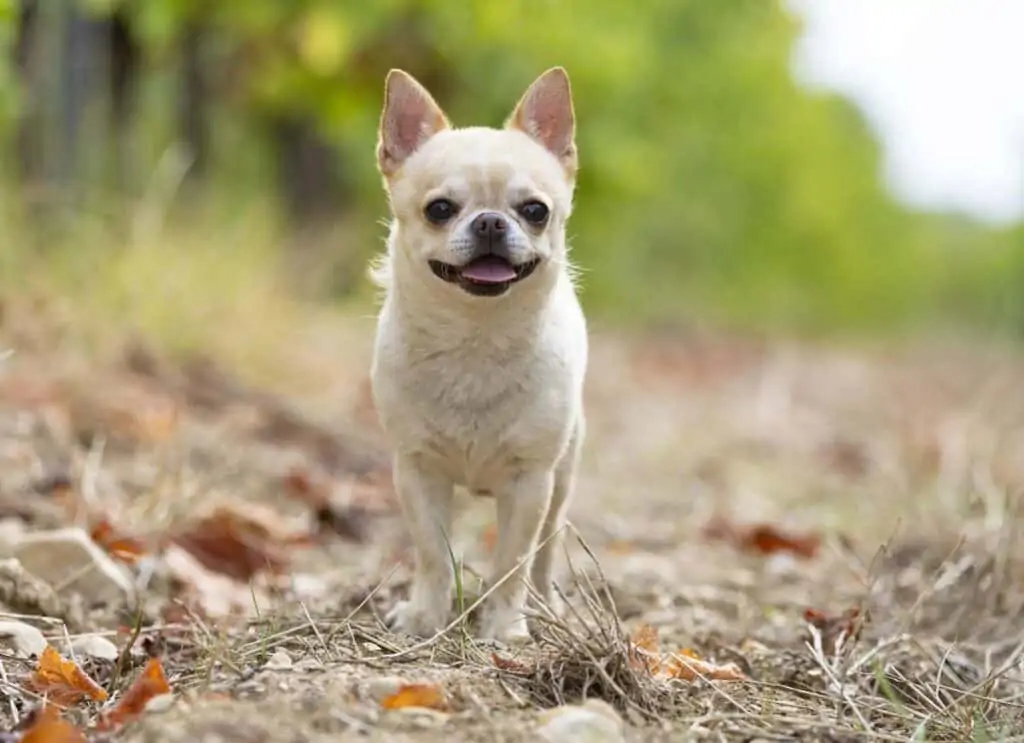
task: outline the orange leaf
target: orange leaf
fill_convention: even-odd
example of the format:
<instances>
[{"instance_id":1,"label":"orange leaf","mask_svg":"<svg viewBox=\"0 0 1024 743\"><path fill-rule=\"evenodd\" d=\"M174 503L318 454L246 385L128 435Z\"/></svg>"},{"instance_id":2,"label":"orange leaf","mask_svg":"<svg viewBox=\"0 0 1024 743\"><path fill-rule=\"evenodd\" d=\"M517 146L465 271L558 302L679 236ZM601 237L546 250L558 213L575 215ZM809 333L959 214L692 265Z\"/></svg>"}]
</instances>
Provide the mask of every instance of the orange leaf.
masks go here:
<instances>
[{"instance_id":1,"label":"orange leaf","mask_svg":"<svg viewBox=\"0 0 1024 743\"><path fill-rule=\"evenodd\" d=\"M149 658L143 671L136 679L122 697L118 705L103 718L100 727L107 730L121 726L133 718L141 714L148 702L155 697L170 693L171 690L159 658Z\"/></svg>"},{"instance_id":2,"label":"orange leaf","mask_svg":"<svg viewBox=\"0 0 1024 743\"><path fill-rule=\"evenodd\" d=\"M633 667L639 670L645 669L652 673L656 673L661 669L660 646L657 629L648 624L643 624L637 628L630 639L631 645L630 661Z\"/></svg>"},{"instance_id":3,"label":"orange leaf","mask_svg":"<svg viewBox=\"0 0 1024 743\"><path fill-rule=\"evenodd\" d=\"M442 688L436 684L407 684L400 687L398 691L382 700L381 705L384 709L399 709L411 707L417 707L441 710L447 709L448 705Z\"/></svg>"},{"instance_id":4,"label":"orange leaf","mask_svg":"<svg viewBox=\"0 0 1024 743\"><path fill-rule=\"evenodd\" d=\"M86 743L86 739L82 732L72 724L62 718L59 710L55 707L48 705L41 711L32 725L28 728L20 739L21 743Z\"/></svg>"},{"instance_id":5,"label":"orange leaf","mask_svg":"<svg viewBox=\"0 0 1024 743\"><path fill-rule=\"evenodd\" d=\"M62 706L75 704L86 697L95 701L103 701L107 699L107 692L88 676L72 661L64 659L53 647L48 645L40 657L37 669L26 685L34 691L45 696L50 700Z\"/></svg>"},{"instance_id":6,"label":"orange leaf","mask_svg":"<svg viewBox=\"0 0 1024 743\"><path fill-rule=\"evenodd\" d=\"M91 529L90 537L109 554L114 557L128 563L135 563L146 551L141 541L128 537L116 532L108 520L102 519Z\"/></svg>"},{"instance_id":7,"label":"orange leaf","mask_svg":"<svg viewBox=\"0 0 1024 743\"><path fill-rule=\"evenodd\" d=\"M691 649L687 648L674 655L666 666L669 677L691 681L698 679L736 681L744 680L747 678L740 668L735 664L717 665L703 660Z\"/></svg>"},{"instance_id":8,"label":"orange leaf","mask_svg":"<svg viewBox=\"0 0 1024 743\"><path fill-rule=\"evenodd\" d=\"M746 526L738 526L722 518L716 518L704 528L705 537L731 542L741 549L762 554L772 554L780 552L789 552L804 558L812 558L819 552L821 537L813 534L791 534L769 524L757 524Z\"/></svg>"}]
</instances>

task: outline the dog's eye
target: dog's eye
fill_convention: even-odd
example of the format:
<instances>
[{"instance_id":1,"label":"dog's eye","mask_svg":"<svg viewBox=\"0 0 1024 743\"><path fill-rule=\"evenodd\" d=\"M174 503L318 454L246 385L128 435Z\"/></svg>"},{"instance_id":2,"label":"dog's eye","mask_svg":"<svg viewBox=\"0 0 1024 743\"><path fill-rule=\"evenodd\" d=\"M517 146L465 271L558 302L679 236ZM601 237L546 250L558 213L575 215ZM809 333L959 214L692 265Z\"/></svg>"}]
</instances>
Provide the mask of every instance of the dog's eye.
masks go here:
<instances>
[{"instance_id":1,"label":"dog's eye","mask_svg":"<svg viewBox=\"0 0 1024 743\"><path fill-rule=\"evenodd\" d=\"M538 201L528 201L520 206L518 210L521 216L529 223L535 225L541 225L546 221L549 215L549 210L546 205Z\"/></svg>"},{"instance_id":2,"label":"dog's eye","mask_svg":"<svg viewBox=\"0 0 1024 743\"><path fill-rule=\"evenodd\" d=\"M458 207L451 201L447 199L441 198L430 202L425 208L424 212L427 219L435 224L442 224L453 218L458 211Z\"/></svg>"}]
</instances>

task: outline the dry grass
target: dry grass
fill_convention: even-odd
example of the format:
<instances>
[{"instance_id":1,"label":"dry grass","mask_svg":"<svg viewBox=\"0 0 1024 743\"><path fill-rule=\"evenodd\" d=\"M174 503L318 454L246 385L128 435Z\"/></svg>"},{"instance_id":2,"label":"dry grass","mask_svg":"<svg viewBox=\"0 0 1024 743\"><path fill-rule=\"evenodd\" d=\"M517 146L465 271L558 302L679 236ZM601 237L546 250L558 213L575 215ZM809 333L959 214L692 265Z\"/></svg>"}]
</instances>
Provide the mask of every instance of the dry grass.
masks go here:
<instances>
[{"instance_id":1,"label":"dry grass","mask_svg":"<svg viewBox=\"0 0 1024 743\"><path fill-rule=\"evenodd\" d=\"M91 607L0 582L6 614L51 615L37 621L53 643L93 631L134 649L115 663L91 661L88 670L118 699L148 652L159 652L180 700L167 713L150 715L118 736L131 741L187 741L218 732L242 740L529 740L536 709L598 696L616 706L627 721L627 739L952 741L1024 740L1023 553L1020 510L1024 475L1024 360L1015 350L929 345L891 349L753 343L727 338L648 337L632 342L597 328L588 398L591 433L569 542L564 614L538 608L538 642L518 652L475 642L470 634L475 574L485 568L486 503L465 506L454 543L465 591L449 631L424 643L390 634L379 619L408 579L399 525L383 497L367 544L332 539L296 553L290 575L254 581L245 616L232 619L163 613L174 588L158 570L148 577L140 607ZM0 345L15 350L0 369L0 510L36 529L68 522L68 512L39 484L61 474L81 498L135 533L154 533L184 522L212 502L258 502L297 526L309 515L282 491L281 477L296 464L331 477L344 497L363 500L381 486L372 476L387 464L364 388L370 324L365 316L337 316L290 301L259 251L243 271L196 244L180 247L178 280L163 280L164 249L135 247L120 255L92 291L71 291L71 269L41 279L42 305L8 291ZM737 664L750 679L742 682L662 680L633 664L630 637L643 624L654 626L666 648L691 648L710 661ZM712 518L740 519L821 535L823 548L811 559L745 553L704 536ZM369 687L387 675L442 684L452 707L431 717L382 713ZM0 719L9 727L37 701L23 686L30 666L0 651ZM867 616L859 635L842 638L804 621L807 608L837 616L855 606ZM278 650L294 661L291 671L265 667Z\"/></svg>"}]
</instances>

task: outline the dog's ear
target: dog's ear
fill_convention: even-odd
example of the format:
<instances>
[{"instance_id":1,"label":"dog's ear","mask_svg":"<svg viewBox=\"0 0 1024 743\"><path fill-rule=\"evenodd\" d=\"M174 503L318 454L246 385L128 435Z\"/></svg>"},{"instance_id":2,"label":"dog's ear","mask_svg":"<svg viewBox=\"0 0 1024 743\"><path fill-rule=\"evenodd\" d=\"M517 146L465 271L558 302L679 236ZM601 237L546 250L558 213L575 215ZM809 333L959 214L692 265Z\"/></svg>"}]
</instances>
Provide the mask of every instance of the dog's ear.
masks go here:
<instances>
[{"instance_id":1,"label":"dog's ear","mask_svg":"<svg viewBox=\"0 0 1024 743\"><path fill-rule=\"evenodd\" d=\"M574 175L577 164L577 157L575 143L575 120L569 76L563 67L553 67L542 74L530 85L506 123L506 128L521 130L536 140L558 158L569 173Z\"/></svg>"},{"instance_id":2,"label":"dog's ear","mask_svg":"<svg viewBox=\"0 0 1024 743\"><path fill-rule=\"evenodd\" d=\"M399 169L403 162L436 133L451 126L448 119L428 91L410 75L402 70L392 69L387 76L385 84L384 104L380 122L377 150L378 167L384 176L390 177Z\"/></svg>"}]
</instances>

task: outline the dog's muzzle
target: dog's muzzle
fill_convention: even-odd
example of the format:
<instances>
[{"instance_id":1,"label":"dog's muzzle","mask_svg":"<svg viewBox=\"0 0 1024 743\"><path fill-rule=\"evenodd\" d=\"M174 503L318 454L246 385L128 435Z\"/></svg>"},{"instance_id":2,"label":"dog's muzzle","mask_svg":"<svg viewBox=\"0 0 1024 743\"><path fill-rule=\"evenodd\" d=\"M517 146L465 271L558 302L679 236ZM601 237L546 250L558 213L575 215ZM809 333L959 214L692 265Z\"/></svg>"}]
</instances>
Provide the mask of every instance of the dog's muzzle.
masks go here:
<instances>
[{"instance_id":1,"label":"dog's muzzle","mask_svg":"<svg viewBox=\"0 0 1024 743\"><path fill-rule=\"evenodd\" d=\"M474 238L474 254L470 260L458 266L434 260L429 261L430 268L436 276L447 282L456 284L466 292L479 296L498 296L506 292L514 284L528 277L539 266L540 258L521 263L514 263L508 249L507 238L510 227L505 216L495 212L483 212L475 218L469 226Z\"/></svg>"}]
</instances>

